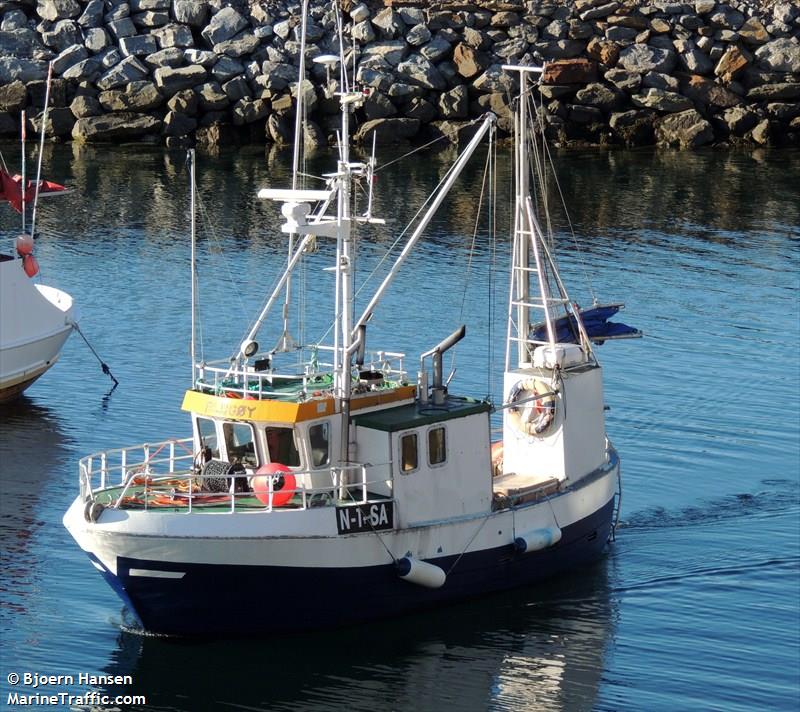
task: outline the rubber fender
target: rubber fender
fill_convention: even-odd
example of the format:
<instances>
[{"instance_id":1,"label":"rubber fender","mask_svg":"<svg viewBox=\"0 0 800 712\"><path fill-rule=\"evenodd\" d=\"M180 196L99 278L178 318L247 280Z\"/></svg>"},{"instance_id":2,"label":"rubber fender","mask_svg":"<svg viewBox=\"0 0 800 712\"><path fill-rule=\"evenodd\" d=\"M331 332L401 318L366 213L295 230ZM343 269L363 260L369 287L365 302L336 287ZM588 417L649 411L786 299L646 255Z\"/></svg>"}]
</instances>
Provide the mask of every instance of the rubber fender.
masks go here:
<instances>
[{"instance_id":1,"label":"rubber fender","mask_svg":"<svg viewBox=\"0 0 800 712\"><path fill-rule=\"evenodd\" d=\"M428 588L440 588L446 582L446 575L445 571L436 565L407 556L397 560L396 564L398 576L402 579Z\"/></svg>"},{"instance_id":2,"label":"rubber fender","mask_svg":"<svg viewBox=\"0 0 800 712\"><path fill-rule=\"evenodd\" d=\"M561 539L562 534L561 530L556 526L551 527L538 528L519 536L514 539L514 547L518 553L527 553L544 549L554 545Z\"/></svg>"}]
</instances>

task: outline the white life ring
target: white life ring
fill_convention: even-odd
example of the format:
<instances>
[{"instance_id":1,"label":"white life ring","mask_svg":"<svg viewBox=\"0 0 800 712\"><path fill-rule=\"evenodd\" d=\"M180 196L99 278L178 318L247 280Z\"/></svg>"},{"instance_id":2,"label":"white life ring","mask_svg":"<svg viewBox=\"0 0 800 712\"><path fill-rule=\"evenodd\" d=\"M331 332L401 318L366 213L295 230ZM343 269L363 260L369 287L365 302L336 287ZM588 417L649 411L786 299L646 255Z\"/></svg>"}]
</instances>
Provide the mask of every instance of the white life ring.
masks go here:
<instances>
[{"instance_id":1,"label":"white life ring","mask_svg":"<svg viewBox=\"0 0 800 712\"><path fill-rule=\"evenodd\" d=\"M511 388L507 400L508 404L513 404L522 401L519 405L509 405L508 414L510 424L518 431L530 436L542 436L548 431L555 421L556 407L556 394L547 383L535 378L527 378L519 381Z\"/></svg>"}]
</instances>

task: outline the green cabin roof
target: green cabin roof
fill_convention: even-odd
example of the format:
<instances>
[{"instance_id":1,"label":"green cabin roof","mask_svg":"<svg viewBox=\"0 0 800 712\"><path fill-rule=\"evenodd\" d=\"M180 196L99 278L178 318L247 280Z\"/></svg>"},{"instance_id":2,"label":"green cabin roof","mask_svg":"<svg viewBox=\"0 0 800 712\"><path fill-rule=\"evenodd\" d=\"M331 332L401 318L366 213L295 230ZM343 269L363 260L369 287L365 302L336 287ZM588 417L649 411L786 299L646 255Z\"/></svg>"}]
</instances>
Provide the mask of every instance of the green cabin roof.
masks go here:
<instances>
[{"instance_id":1,"label":"green cabin roof","mask_svg":"<svg viewBox=\"0 0 800 712\"><path fill-rule=\"evenodd\" d=\"M492 410L492 405L486 401L463 397L448 396L446 403L438 407L430 403L423 406L419 402L364 414L353 417L353 422L358 426L388 432L393 432L411 429L435 423L463 417Z\"/></svg>"}]
</instances>

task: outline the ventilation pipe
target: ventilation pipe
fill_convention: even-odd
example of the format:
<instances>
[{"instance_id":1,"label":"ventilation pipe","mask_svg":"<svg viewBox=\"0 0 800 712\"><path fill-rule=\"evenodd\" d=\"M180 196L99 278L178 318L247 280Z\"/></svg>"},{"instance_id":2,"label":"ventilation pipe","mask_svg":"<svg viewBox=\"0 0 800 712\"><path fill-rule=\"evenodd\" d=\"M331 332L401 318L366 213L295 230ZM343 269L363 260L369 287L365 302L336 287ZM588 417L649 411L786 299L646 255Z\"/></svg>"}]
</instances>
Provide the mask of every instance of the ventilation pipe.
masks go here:
<instances>
[{"instance_id":1,"label":"ventilation pipe","mask_svg":"<svg viewBox=\"0 0 800 712\"><path fill-rule=\"evenodd\" d=\"M443 383L442 362L442 358L444 353L464 338L466 331L465 325L462 326L441 342L433 349L421 355L421 362L428 356L432 356L433 369L431 393L434 405L440 405L444 404L446 388ZM424 369L421 363L421 373L424 373ZM427 396L427 387L425 390Z\"/></svg>"}]
</instances>

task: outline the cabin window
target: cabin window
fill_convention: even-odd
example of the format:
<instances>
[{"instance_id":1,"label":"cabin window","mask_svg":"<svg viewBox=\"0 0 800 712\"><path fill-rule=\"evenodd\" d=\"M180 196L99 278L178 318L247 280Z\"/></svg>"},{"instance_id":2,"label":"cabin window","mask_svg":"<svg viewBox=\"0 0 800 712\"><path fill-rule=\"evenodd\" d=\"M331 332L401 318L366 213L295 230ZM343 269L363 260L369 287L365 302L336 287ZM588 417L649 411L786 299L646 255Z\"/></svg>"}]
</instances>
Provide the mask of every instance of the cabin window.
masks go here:
<instances>
[{"instance_id":1,"label":"cabin window","mask_svg":"<svg viewBox=\"0 0 800 712\"><path fill-rule=\"evenodd\" d=\"M408 473L418 468L418 458L417 433L410 433L402 436L400 440L401 458L401 469L403 473Z\"/></svg>"},{"instance_id":2,"label":"cabin window","mask_svg":"<svg viewBox=\"0 0 800 712\"><path fill-rule=\"evenodd\" d=\"M437 427L428 431L428 461L431 466L444 463L446 459L446 439L444 427Z\"/></svg>"},{"instance_id":3,"label":"cabin window","mask_svg":"<svg viewBox=\"0 0 800 712\"><path fill-rule=\"evenodd\" d=\"M212 459L220 459L220 454L217 437L215 421L205 418L197 418L197 426L203 462L206 462Z\"/></svg>"},{"instance_id":4,"label":"cabin window","mask_svg":"<svg viewBox=\"0 0 800 712\"><path fill-rule=\"evenodd\" d=\"M298 451L295 444L293 428L281 427L266 427L265 432L270 462L279 463L283 464L287 466L295 467L300 465L300 459Z\"/></svg>"},{"instance_id":5,"label":"cabin window","mask_svg":"<svg viewBox=\"0 0 800 712\"><path fill-rule=\"evenodd\" d=\"M227 422L223 424L223 431L226 447L228 461L232 463L237 463L254 468L258 466L255 448L254 435L252 427L248 423L234 422Z\"/></svg>"},{"instance_id":6,"label":"cabin window","mask_svg":"<svg viewBox=\"0 0 800 712\"><path fill-rule=\"evenodd\" d=\"M329 452L329 424L326 422L314 425L309 428L309 442L311 450L311 465L315 468L327 465L330 459Z\"/></svg>"}]
</instances>

